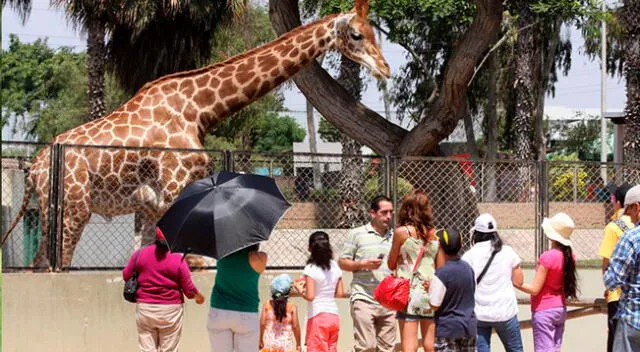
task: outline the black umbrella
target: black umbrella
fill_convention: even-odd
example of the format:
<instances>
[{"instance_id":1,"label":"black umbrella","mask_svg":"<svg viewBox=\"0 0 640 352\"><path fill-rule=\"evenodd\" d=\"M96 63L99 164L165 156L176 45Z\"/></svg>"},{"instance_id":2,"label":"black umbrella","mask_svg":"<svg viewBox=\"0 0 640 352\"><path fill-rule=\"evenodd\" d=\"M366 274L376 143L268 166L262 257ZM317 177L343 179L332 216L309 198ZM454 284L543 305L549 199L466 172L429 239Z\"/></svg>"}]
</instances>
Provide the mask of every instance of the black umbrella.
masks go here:
<instances>
[{"instance_id":1,"label":"black umbrella","mask_svg":"<svg viewBox=\"0 0 640 352\"><path fill-rule=\"evenodd\" d=\"M272 178L258 175L219 172L200 180L195 181L186 186L177 199L159 221L158 226L163 232L172 250L176 252L191 252L219 259L236 251L268 239L274 227L290 206Z\"/></svg>"}]
</instances>

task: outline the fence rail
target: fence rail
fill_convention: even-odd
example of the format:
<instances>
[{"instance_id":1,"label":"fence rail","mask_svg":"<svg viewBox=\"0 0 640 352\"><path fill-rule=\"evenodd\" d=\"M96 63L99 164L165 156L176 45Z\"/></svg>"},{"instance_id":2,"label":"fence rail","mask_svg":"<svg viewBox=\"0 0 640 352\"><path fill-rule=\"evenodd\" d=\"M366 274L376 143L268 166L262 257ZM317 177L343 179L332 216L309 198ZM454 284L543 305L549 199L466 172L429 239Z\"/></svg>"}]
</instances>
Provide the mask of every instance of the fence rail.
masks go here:
<instances>
[{"instance_id":1,"label":"fence rail","mask_svg":"<svg viewBox=\"0 0 640 352\"><path fill-rule=\"evenodd\" d=\"M611 184L640 183L640 165L584 162L525 161L502 160L491 162L444 158L294 153L263 153L190 149L133 148L105 146L57 145L4 141L2 145L2 228L3 234L20 209L27 175L38 152L47 160L48 169L40 174L39 187L49 190L31 199L24 215L3 246L3 270L18 270L30 267L82 270L110 270L123 267L134 249L140 246L149 230L143 226L149 221L146 210L150 206L168 205L190 180L220 170L260 174L273 177L292 206L263 247L269 254L271 268L301 268L307 259L306 243L310 232L321 229L330 234L335 249L338 253L349 229L368 221L368 201L378 194L388 195L398 206L402 197L415 188L425 190L431 199L436 225L454 227L466 235L478 213L490 212L496 217L501 237L527 262L531 263L547 247L539 224L544 216L563 210L572 216L577 224L574 243L577 259L583 264L598 260L597 251L604 226L614 211L609 200ZM65 262L73 220L80 218L84 209L70 206L67 200L86 196L90 199L91 214L70 261ZM190 265L212 267L215 263L214 259L193 257ZM38 248L43 246L48 262L38 262ZM70 182L91 184L89 188L70 186Z\"/></svg>"}]
</instances>

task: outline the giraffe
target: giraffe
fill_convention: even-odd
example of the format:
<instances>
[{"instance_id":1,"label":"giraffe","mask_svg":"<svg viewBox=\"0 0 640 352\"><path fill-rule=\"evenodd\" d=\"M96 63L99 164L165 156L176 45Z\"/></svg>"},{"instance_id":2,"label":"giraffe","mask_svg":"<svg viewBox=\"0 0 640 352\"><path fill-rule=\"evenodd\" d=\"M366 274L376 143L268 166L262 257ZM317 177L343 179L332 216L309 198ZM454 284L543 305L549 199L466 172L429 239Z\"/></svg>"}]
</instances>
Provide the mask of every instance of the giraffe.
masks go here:
<instances>
[{"instance_id":1,"label":"giraffe","mask_svg":"<svg viewBox=\"0 0 640 352\"><path fill-rule=\"evenodd\" d=\"M216 64L193 70L171 74L146 84L125 104L110 114L67 131L55 137L52 143L64 145L62 183L63 205L61 267L69 267L73 253L92 212L107 218L137 212L143 214L147 230L160 218L185 185L206 175L209 158L201 151L206 133L224 119L274 89L328 50L336 50L367 68L378 78L390 78L390 69L379 48L368 20L368 0L357 0L354 9L348 13L334 14L295 29L264 45ZM50 267L46 252L49 245L48 226L51 148L47 146L37 154L26 178L24 198L20 210L3 236L2 244L24 214L31 194L36 192L41 216L43 234L34 264L39 267ZM152 148L179 148L187 151L178 155L174 152Z\"/></svg>"}]
</instances>

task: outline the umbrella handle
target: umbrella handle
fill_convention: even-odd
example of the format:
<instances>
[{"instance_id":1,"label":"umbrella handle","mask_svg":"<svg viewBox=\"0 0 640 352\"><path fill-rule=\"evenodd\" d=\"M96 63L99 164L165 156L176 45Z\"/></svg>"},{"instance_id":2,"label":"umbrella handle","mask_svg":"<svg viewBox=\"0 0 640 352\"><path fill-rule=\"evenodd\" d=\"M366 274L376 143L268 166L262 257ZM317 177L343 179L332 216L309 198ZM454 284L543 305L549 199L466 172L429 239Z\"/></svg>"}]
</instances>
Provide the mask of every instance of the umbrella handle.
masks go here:
<instances>
[{"instance_id":1,"label":"umbrella handle","mask_svg":"<svg viewBox=\"0 0 640 352\"><path fill-rule=\"evenodd\" d=\"M187 255L191 253L192 253L192 249L191 248L187 248L184 253L182 258L181 261L185 261L184 260L186 256Z\"/></svg>"}]
</instances>

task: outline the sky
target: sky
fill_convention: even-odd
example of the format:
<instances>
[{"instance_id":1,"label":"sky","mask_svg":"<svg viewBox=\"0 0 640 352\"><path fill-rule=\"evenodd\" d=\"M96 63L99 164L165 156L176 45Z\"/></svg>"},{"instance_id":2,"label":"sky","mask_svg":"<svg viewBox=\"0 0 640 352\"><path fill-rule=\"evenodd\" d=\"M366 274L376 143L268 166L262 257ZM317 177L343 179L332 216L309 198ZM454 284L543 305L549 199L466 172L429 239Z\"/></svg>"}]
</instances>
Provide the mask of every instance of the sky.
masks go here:
<instances>
[{"instance_id":1,"label":"sky","mask_svg":"<svg viewBox=\"0 0 640 352\"><path fill-rule=\"evenodd\" d=\"M548 96L545 101L545 113L552 116L579 110L598 115L601 107L600 89L601 81L599 60L593 62L583 54L583 41L579 32L574 28L566 28L562 34L571 37L573 46L571 70L567 76L560 77L556 85L556 93L554 97ZM69 46L80 52L86 49L86 36L68 25L63 12L49 7L49 0L34 0L31 14L24 25L12 9L3 9L2 14L2 47L6 50L9 34L15 34L24 42L32 42L39 38L48 37L48 44L52 47ZM617 77L608 77L606 85L606 111L622 111L626 100L624 80ZM301 126L306 128L305 101L304 96L293 86L284 91L285 100L284 104L292 113ZM383 53L391 67L392 73L397 72L405 61L406 50L395 44L383 40L382 47ZM373 110L382 112L384 108L381 96L373 79L367 74L367 88L363 95L362 103ZM13 139L8 131L2 130L3 139Z\"/></svg>"}]
</instances>

